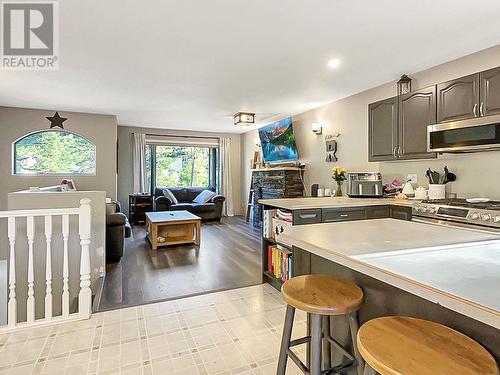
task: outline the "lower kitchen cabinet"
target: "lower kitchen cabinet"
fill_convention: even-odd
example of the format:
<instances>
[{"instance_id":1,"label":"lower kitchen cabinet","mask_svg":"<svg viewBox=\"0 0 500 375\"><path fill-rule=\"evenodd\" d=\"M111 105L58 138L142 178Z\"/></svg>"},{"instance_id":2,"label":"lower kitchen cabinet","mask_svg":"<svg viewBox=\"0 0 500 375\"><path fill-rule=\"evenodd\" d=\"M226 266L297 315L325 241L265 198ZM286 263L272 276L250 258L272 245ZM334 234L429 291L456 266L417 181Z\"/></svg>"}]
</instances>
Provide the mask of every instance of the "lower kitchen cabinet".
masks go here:
<instances>
[{"instance_id":1,"label":"lower kitchen cabinet","mask_svg":"<svg viewBox=\"0 0 500 375\"><path fill-rule=\"evenodd\" d=\"M396 219L410 221L412 218L412 209L409 207L395 206L391 206L390 209L390 217Z\"/></svg>"}]
</instances>

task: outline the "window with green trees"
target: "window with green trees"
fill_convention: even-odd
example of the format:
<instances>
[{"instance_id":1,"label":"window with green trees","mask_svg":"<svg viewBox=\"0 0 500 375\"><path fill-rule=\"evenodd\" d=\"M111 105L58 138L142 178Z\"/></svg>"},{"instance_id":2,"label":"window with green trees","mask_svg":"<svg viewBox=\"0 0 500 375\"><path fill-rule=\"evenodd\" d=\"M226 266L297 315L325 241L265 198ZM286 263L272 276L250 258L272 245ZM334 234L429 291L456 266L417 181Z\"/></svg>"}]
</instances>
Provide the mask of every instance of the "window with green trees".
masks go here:
<instances>
[{"instance_id":1,"label":"window with green trees","mask_svg":"<svg viewBox=\"0 0 500 375\"><path fill-rule=\"evenodd\" d=\"M96 149L95 145L85 138L73 133L63 130L45 130L29 134L14 143L13 148L14 155L13 160L14 164L13 169L14 174L33 175L53 174L68 175L94 175L96 172Z\"/></svg>"},{"instance_id":2,"label":"window with green trees","mask_svg":"<svg viewBox=\"0 0 500 375\"><path fill-rule=\"evenodd\" d=\"M173 145L148 145L146 152L147 172L147 179L153 186L178 187L216 187L217 161L217 149L210 147L187 146Z\"/></svg>"}]
</instances>

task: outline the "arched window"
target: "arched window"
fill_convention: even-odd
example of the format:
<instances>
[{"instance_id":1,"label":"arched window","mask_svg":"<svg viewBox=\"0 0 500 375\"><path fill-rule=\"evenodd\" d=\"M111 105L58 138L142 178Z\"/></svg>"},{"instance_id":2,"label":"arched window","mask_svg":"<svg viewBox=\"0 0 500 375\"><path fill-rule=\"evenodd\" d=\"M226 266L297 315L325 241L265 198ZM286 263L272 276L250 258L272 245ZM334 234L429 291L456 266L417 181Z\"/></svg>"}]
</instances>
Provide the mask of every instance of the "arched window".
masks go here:
<instances>
[{"instance_id":1,"label":"arched window","mask_svg":"<svg viewBox=\"0 0 500 375\"><path fill-rule=\"evenodd\" d=\"M95 145L85 138L76 134L63 130L56 130L55 129L35 132L27 135L14 142L13 147L13 173L21 175L95 175L96 171L96 149Z\"/></svg>"}]
</instances>

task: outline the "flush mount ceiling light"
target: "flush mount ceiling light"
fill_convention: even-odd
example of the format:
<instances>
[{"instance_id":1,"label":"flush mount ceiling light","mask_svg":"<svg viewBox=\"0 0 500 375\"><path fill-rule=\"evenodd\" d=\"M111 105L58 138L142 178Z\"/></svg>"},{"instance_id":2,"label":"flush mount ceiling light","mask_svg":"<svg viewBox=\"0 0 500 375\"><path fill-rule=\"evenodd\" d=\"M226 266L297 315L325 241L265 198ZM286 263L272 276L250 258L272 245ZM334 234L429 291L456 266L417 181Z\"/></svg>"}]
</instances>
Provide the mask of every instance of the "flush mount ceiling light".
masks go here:
<instances>
[{"instance_id":1,"label":"flush mount ceiling light","mask_svg":"<svg viewBox=\"0 0 500 375\"><path fill-rule=\"evenodd\" d=\"M234 115L234 125L251 125L255 123L255 113L239 112Z\"/></svg>"},{"instance_id":2,"label":"flush mount ceiling light","mask_svg":"<svg viewBox=\"0 0 500 375\"><path fill-rule=\"evenodd\" d=\"M340 60L336 58L335 58L328 60L328 66L333 69L338 68L340 64Z\"/></svg>"}]
</instances>

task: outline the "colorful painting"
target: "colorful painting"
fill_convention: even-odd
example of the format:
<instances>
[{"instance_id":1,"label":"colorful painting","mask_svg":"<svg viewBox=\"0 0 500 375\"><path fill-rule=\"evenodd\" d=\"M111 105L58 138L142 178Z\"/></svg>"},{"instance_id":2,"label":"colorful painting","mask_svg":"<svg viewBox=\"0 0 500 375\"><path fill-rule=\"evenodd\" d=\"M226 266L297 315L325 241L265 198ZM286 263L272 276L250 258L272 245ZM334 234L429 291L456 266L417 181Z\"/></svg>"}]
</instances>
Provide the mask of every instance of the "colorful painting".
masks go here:
<instances>
[{"instance_id":1,"label":"colorful painting","mask_svg":"<svg viewBox=\"0 0 500 375\"><path fill-rule=\"evenodd\" d=\"M292 125L292 118L290 117L284 119L263 127L258 130L261 143L264 161L267 163L281 163L299 160L298 159L298 154L295 137Z\"/></svg>"}]
</instances>

